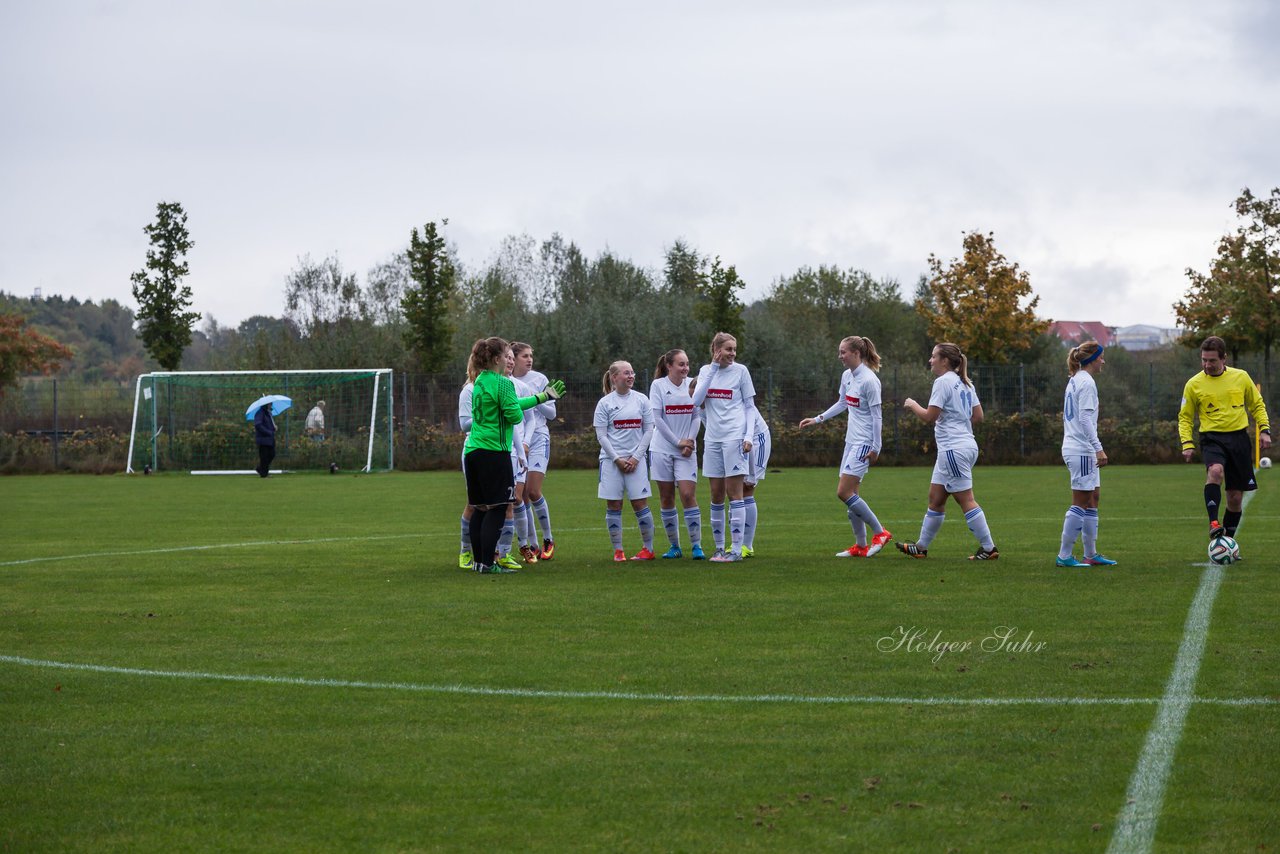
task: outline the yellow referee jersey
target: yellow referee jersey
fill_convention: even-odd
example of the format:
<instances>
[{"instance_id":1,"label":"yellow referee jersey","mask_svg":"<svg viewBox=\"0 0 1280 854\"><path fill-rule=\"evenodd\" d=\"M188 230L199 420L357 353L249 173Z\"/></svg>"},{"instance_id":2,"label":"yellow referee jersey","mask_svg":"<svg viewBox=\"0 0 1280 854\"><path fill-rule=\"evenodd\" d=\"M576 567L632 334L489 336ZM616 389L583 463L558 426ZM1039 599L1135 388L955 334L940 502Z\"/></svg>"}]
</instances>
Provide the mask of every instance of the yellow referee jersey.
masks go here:
<instances>
[{"instance_id":1,"label":"yellow referee jersey","mask_svg":"<svg viewBox=\"0 0 1280 854\"><path fill-rule=\"evenodd\" d=\"M1183 449L1194 447L1192 437L1193 419L1198 415L1201 432L1231 432L1247 428L1250 412L1260 429L1269 429L1269 422L1264 402L1247 372L1226 366L1221 376L1213 377L1201 371L1191 378L1185 385L1178 418L1180 439Z\"/></svg>"}]
</instances>

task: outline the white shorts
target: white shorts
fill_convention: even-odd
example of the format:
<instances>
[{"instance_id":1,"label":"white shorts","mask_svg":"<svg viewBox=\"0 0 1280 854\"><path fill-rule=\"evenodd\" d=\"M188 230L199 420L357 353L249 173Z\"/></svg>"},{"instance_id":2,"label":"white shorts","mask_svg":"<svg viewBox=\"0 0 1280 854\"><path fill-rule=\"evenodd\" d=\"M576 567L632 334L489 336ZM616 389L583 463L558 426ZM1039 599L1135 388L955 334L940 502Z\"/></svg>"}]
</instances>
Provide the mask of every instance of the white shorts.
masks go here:
<instances>
[{"instance_id":1,"label":"white shorts","mask_svg":"<svg viewBox=\"0 0 1280 854\"><path fill-rule=\"evenodd\" d=\"M843 476L852 476L862 479L870 469L870 463L866 458L873 448L868 444L853 444L846 441L839 473Z\"/></svg>"},{"instance_id":2,"label":"white shorts","mask_svg":"<svg viewBox=\"0 0 1280 854\"><path fill-rule=\"evenodd\" d=\"M550 442L549 433L539 430L534 433L527 454L529 471L538 472L545 474L548 470L550 450Z\"/></svg>"},{"instance_id":3,"label":"white shorts","mask_svg":"<svg viewBox=\"0 0 1280 854\"><path fill-rule=\"evenodd\" d=\"M978 459L977 447L952 450L939 449L937 459L930 483L942 485L949 495L973 489L972 470Z\"/></svg>"},{"instance_id":4,"label":"white shorts","mask_svg":"<svg viewBox=\"0 0 1280 854\"><path fill-rule=\"evenodd\" d=\"M511 460L514 483L521 484L526 482L527 469L521 467L518 456L513 452L511 455Z\"/></svg>"},{"instance_id":5,"label":"white shorts","mask_svg":"<svg viewBox=\"0 0 1280 854\"><path fill-rule=\"evenodd\" d=\"M741 440L731 442L708 442L704 450L703 461L703 475L708 478L722 478L740 475L744 476L748 473L749 463L742 449Z\"/></svg>"},{"instance_id":6,"label":"white shorts","mask_svg":"<svg viewBox=\"0 0 1280 854\"><path fill-rule=\"evenodd\" d=\"M1091 491L1100 487L1100 471L1097 466L1096 454L1090 453L1086 455L1064 455L1063 459L1069 470L1071 487L1074 491Z\"/></svg>"},{"instance_id":7,"label":"white shorts","mask_svg":"<svg viewBox=\"0 0 1280 854\"><path fill-rule=\"evenodd\" d=\"M756 484L763 480L767 473L768 463L771 452L771 442L767 439L760 441L758 435L748 455L748 472L744 479L744 483Z\"/></svg>"},{"instance_id":8,"label":"white shorts","mask_svg":"<svg viewBox=\"0 0 1280 854\"><path fill-rule=\"evenodd\" d=\"M697 469L696 456L671 455L651 452L650 457L651 468L650 475L651 479L660 482L673 482L683 481L697 482Z\"/></svg>"},{"instance_id":9,"label":"white shorts","mask_svg":"<svg viewBox=\"0 0 1280 854\"><path fill-rule=\"evenodd\" d=\"M641 458L635 471L625 474L621 472L613 461L600 460L599 469L598 498L609 500L623 500L624 492L632 500L650 497L651 493L647 461Z\"/></svg>"}]
</instances>

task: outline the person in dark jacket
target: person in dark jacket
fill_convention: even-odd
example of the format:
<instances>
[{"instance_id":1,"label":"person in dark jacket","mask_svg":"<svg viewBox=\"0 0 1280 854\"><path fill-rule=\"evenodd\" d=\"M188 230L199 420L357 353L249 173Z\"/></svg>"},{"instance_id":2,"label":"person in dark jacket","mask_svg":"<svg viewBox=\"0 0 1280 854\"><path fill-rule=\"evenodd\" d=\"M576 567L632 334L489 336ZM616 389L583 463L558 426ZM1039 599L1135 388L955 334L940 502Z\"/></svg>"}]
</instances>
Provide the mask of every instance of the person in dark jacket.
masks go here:
<instances>
[{"instance_id":1,"label":"person in dark jacket","mask_svg":"<svg viewBox=\"0 0 1280 854\"><path fill-rule=\"evenodd\" d=\"M258 447L260 461L256 471L263 478L268 477L270 464L275 457L275 442L276 426L271 413L271 403L260 406L254 417L255 435L255 440Z\"/></svg>"}]
</instances>

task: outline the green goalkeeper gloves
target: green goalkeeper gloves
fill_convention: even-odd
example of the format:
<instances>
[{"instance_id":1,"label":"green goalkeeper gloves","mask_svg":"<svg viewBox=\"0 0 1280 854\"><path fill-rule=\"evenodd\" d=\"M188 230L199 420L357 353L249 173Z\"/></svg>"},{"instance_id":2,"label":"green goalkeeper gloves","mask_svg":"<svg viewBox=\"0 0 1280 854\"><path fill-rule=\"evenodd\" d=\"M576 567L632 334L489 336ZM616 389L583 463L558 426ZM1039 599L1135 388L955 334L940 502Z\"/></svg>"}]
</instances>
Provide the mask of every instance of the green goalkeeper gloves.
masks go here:
<instances>
[{"instance_id":1,"label":"green goalkeeper gloves","mask_svg":"<svg viewBox=\"0 0 1280 854\"><path fill-rule=\"evenodd\" d=\"M566 392L566 387L562 380L554 380L549 383L545 390L548 399L553 400L559 400Z\"/></svg>"}]
</instances>

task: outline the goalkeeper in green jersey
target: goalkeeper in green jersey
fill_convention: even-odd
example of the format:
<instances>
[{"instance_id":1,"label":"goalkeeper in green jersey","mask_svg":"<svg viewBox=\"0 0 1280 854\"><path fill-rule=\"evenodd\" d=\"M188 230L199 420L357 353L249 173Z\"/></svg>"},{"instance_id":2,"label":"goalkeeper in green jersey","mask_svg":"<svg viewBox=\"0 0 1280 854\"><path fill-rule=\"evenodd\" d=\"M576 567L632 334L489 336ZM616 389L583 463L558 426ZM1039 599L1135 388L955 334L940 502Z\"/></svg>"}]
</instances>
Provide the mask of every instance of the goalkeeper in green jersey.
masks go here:
<instances>
[{"instance_id":1,"label":"goalkeeper in green jersey","mask_svg":"<svg viewBox=\"0 0 1280 854\"><path fill-rule=\"evenodd\" d=\"M561 396L565 387L561 380L552 381L543 392L525 397L517 397L514 384L505 374L505 366L510 347L507 341L497 336L476 340L470 358L479 369L472 392L472 426L463 451L469 502L475 509L470 521L470 534L475 569L483 573L510 572L496 565L496 550L509 505L515 501L514 480L510 459L514 426L522 421L524 410Z\"/></svg>"},{"instance_id":2,"label":"goalkeeper in green jersey","mask_svg":"<svg viewBox=\"0 0 1280 854\"><path fill-rule=\"evenodd\" d=\"M1195 375L1185 384L1178 421L1182 451L1185 461L1191 462L1194 452L1192 432L1194 418L1199 417L1201 454L1206 470L1204 497L1210 525L1210 539L1225 535L1233 537L1241 519L1243 492L1256 489L1252 449L1247 430L1250 413L1260 433L1259 441L1263 450L1271 445L1269 422L1264 401L1247 372L1225 366L1225 342L1219 336L1209 336L1201 345L1202 372ZM1224 482L1226 489L1226 510L1220 523L1218 518Z\"/></svg>"}]
</instances>

